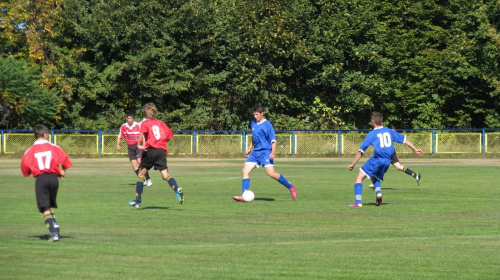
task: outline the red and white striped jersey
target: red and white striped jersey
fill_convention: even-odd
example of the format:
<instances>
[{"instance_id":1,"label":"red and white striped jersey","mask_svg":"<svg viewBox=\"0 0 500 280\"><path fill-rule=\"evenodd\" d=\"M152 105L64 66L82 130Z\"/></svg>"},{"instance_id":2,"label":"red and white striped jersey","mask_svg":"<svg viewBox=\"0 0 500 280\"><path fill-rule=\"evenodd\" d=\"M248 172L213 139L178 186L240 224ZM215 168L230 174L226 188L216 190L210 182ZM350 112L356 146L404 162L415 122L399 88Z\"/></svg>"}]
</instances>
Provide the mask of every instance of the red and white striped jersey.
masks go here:
<instances>
[{"instance_id":1,"label":"red and white striped jersey","mask_svg":"<svg viewBox=\"0 0 500 280\"><path fill-rule=\"evenodd\" d=\"M120 140L124 138L125 136L127 145L136 145L137 143L138 138L140 130L140 125L139 123L134 121L132 125L130 127L127 122L121 125L119 134L118 136Z\"/></svg>"}]
</instances>

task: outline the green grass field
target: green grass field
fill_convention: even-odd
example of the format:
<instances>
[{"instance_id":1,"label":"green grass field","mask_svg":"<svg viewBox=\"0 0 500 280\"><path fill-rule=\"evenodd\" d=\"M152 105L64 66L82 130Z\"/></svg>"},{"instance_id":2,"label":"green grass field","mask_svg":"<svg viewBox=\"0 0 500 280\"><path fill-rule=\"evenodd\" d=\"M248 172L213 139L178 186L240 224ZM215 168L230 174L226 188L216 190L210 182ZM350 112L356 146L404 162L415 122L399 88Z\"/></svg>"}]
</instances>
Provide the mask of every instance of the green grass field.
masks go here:
<instances>
[{"instance_id":1,"label":"green grass field","mask_svg":"<svg viewBox=\"0 0 500 280\"><path fill-rule=\"evenodd\" d=\"M257 199L250 203L234 202L231 197L240 193L242 159L169 159L169 171L184 189L186 202L182 205L177 204L175 193L160 178L159 171L152 172L153 186L144 189L142 209L131 208L127 203L134 199L136 178L126 158L114 159L73 159L74 166L60 182L57 217L61 227L61 241L54 243L47 242L48 232L36 207L33 178L24 178L20 171L20 160L0 158L0 245L0 279L500 279L500 192L499 181L500 159L402 159L402 163L423 174L422 184L418 187L414 179L390 167L382 184L384 201L381 207L374 206L375 197L366 180L363 192L363 208L347 208L353 200L353 186L355 175L365 159L360 160L354 172L348 172L347 166L352 159L276 159L276 169L297 185L298 199L294 202L285 188L267 176L262 168L253 171L251 185Z\"/></svg>"}]
</instances>

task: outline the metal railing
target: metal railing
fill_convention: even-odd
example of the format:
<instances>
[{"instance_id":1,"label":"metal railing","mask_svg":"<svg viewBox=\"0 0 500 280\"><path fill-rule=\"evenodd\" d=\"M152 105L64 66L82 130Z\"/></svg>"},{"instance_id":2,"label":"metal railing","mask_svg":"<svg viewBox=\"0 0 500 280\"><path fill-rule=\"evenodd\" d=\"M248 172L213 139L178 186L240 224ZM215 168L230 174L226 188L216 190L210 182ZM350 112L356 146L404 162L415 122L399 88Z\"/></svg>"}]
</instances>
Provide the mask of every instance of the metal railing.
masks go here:
<instances>
[{"instance_id":1,"label":"metal railing","mask_svg":"<svg viewBox=\"0 0 500 280\"><path fill-rule=\"evenodd\" d=\"M277 145L277 153L282 155L325 156L340 154L353 154L357 152L361 143L370 130L284 130L276 131ZM500 129L441 129L423 130L403 129L398 131L407 135L408 139L427 153L500 153ZM206 155L211 156L244 154L251 138L251 131L174 131L175 136L168 144L169 155ZM49 141L61 147L71 154L125 154L127 150L116 151L116 139L119 131L107 130L50 130ZM0 130L1 135L1 154L22 153L34 143L34 133L29 130ZM396 152L401 153L411 153L412 151L403 144L396 144ZM120 144L126 145L124 138Z\"/></svg>"}]
</instances>

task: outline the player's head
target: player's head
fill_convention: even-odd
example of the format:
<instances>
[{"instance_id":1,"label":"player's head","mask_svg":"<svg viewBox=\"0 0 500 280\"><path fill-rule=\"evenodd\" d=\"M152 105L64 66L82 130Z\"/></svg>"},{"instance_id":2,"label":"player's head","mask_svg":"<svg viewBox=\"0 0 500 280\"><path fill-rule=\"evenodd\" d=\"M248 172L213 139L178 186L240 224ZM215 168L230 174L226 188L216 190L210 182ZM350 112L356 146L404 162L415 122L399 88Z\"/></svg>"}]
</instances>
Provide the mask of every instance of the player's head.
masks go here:
<instances>
[{"instance_id":1,"label":"player's head","mask_svg":"<svg viewBox=\"0 0 500 280\"><path fill-rule=\"evenodd\" d=\"M47 137L49 131L48 129L45 125L41 124L36 124L34 128L34 134L36 139L38 139Z\"/></svg>"},{"instance_id":2,"label":"player's head","mask_svg":"<svg viewBox=\"0 0 500 280\"><path fill-rule=\"evenodd\" d=\"M379 112L373 112L371 116L371 120L373 121L375 125L380 126L383 124L383 115Z\"/></svg>"},{"instance_id":3,"label":"player's head","mask_svg":"<svg viewBox=\"0 0 500 280\"><path fill-rule=\"evenodd\" d=\"M255 107L254 105L253 112L264 113L265 111L265 110L264 106L260 105L256 105Z\"/></svg>"},{"instance_id":4,"label":"player's head","mask_svg":"<svg viewBox=\"0 0 500 280\"><path fill-rule=\"evenodd\" d=\"M133 122L135 117L134 113L128 112L126 114L126 118L129 125L132 125Z\"/></svg>"},{"instance_id":5,"label":"player's head","mask_svg":"<svg viewBox=\"0 0 500 280\"><path fill-rule=\"evenodd\" d=\"M147 118L148 119L154 119L158 110L154 103L148 103L143 106L142 111L143 117Z\"/></svg>"},{"instance_id":6,"label":"player's head","mask_svg":"<svg viewBox=\"0 0 500 280\"><path fill-rule=\"evenodd\" d=\"M258 105L253 108L253 113L254 119L258 122L262 121L264 118L264 113L265 111L263 106L262 105Z\"/></svg>"}]
</instances>

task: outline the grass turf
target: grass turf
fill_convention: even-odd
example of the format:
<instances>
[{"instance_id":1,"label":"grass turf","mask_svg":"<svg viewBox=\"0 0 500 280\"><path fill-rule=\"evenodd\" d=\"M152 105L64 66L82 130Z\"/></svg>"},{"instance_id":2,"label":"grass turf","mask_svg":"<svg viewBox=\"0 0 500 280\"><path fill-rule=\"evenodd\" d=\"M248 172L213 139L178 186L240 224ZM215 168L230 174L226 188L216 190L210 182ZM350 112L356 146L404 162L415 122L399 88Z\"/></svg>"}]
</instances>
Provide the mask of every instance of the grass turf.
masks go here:
<instances>
[{"instance_id":1,"label":"grass turf","mask_svg":"<svg viewBox=\"0 0 500 280\"><path fill-rule=\"evenodd\" d=\"M347 208L353 200L353 182L360 163L352 173L346 169L352 159L276 159L276 170L297 186L298 199L292 202L288 190L267 176L261 167L251 173L251 188L257 196L253 203L236 203L231 197L240 193L242 159L169 159L169 171L184 190L186 202L182 206L177 203L175 194L161 178L158 171L151 172L154 186L145 188L141 210L128 206L127 202L134 199L136 178L126 158L115 159L73 159L74 166L60 183L56 216L61 227L61 241L56 243L47 242L48 230L44 227L42 215L36 209L33 178L23 178L20 171L20 160L0 159L1 196L0 201L0 274L2 279L315 279L498 279L500 272L500 193L497 177L500 160L402 159L412 170L423 173L422 185L418 186L414 179L391 167L382 184L384 199L382 207L375 207L375 197L366 180L363 192L363 208Z\"/></svg>"}]
</instances>

